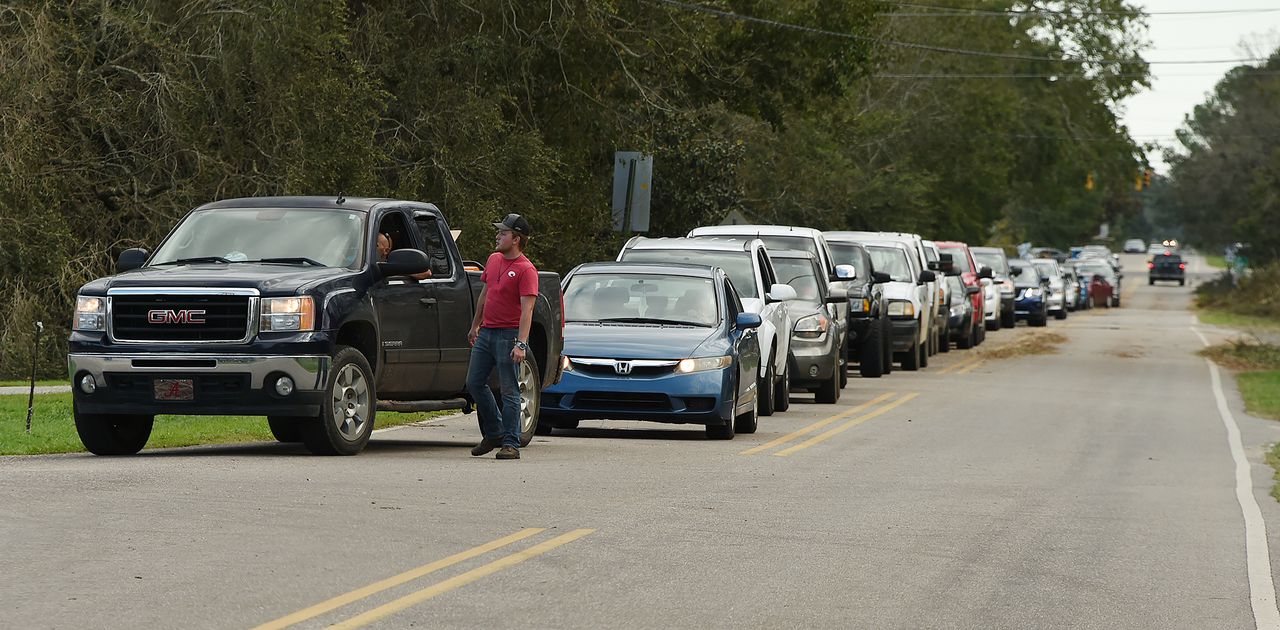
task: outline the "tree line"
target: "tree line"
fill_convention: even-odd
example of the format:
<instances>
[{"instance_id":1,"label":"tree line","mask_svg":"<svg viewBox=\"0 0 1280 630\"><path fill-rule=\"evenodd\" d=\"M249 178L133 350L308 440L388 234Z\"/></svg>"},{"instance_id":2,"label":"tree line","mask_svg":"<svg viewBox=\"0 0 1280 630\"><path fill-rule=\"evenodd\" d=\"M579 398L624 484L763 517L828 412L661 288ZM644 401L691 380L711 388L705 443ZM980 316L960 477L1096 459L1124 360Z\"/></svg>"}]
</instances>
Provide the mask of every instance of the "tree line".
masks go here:
<instances>
[{"instance_id":1,"label":"tree line","mask_svg":"<svg viewBox=\"0 0 1280 630\"><path fill-rule=\"evenodd\" d=\"M399 197L435 202L447 213L466 256L480 258L489 246L490 221L511 211L528 215L537 230L530 255L541 268L564 272L579 262L612 258L622 238L611 231L609 213L613 152L634 149L654 155L651 235L678 235L736 210L753 221L845 229L902 229L973 242L1067 244L1089 238L1101 223L1136 215L1131 174L1141 167L1141 151L1115 116L1115 105L1146 84L1141 14L1123 0L1063 0L1047 11L1012 1L906 3L857 0L412 0L187 0L15 0L0 8L0 377L24 373L36 319L52 330L41 349L41 373L62 374L70 308L79 284L113 272L114 257L126 247L153 247L187 210L206 201L237 196L296 194Z\"/></svg>"}]
</instances>

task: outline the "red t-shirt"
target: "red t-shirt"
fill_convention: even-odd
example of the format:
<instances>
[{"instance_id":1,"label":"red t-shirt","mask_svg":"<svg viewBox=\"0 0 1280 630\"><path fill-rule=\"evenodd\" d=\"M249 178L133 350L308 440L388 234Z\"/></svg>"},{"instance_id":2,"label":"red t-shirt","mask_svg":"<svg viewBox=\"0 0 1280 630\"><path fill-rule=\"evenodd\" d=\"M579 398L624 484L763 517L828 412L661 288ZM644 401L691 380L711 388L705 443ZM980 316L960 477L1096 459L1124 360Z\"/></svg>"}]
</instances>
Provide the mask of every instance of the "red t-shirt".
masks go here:
<instances>
[{"instance_id":1,"label":"red t-shirt","mask_svg":"<svg viewBox=\"0 0 1280 630\"><path fill-rule=\"evenodd\" d=\"M521 296L538 296L539 279L537 270L523 254L512 260L507 260L500 252L495 252L488 259L481 277L487 288L482 323L485 329L519 328Z\"/></svg>"}]
</instances>

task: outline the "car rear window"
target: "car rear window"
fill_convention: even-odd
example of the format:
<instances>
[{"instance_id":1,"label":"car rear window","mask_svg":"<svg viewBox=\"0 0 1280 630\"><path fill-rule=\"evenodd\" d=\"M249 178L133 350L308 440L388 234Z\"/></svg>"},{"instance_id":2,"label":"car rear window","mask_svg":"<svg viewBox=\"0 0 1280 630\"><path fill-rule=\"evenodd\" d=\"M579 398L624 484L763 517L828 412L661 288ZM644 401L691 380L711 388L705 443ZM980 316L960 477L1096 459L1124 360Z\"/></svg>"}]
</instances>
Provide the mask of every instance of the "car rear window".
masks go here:
<instances>
[{"instance_id":1,"label":"car rear window","mask_svg":"<svg viewBox=\"0 0 1280 630\"><path fill-rule=\"evenodd\" d=\"M621 260L627 262L645 262L682 263L715 266L722 268L726 273L742 298L759 298L759 295L750 253L743 251L707 251L683 249L629 249L623 252Z\"/></svg>"}]
</instances>

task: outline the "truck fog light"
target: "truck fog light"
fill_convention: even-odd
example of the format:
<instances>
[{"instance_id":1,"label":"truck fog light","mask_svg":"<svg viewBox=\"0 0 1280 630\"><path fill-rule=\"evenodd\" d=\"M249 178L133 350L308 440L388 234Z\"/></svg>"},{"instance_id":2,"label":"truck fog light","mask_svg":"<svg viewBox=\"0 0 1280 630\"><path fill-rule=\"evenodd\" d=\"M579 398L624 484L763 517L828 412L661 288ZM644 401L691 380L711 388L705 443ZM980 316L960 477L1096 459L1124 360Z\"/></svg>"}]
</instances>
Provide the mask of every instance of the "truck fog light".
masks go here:
<instances>
[{"instance_id":1,"label":"truck fog light","mask_svg":"<svg viewBox=\"0 0 1280 630\"><path fill-rule=\"evenodd\" d=\"M283 396L289 396L294 391L295 385L292 379L287 376L282 376L275 381L275 390L278 395Z\"/></svg>"},{"instance_id":2,"label":"truck fog light","mask_svg":"<svg viewBox=\"0 0 1280 630\"><path fill-rule=\"evenodd\" d=\"M814 365L815 366L810 366L809 370L809 377L816 377L819 372L818 366Z\"/></svg>"},{"instance_id":3,"label":"truck fog light","mask_svg":"<svg viewBox=\"0 0 1280 630\"><path fill-rule=\"evenodd\" d=\"M82 391L86 394L93 394L96 390L96 381L91 374L86 374L80 379L79 386Z\"/></svg>"}]
</instances>

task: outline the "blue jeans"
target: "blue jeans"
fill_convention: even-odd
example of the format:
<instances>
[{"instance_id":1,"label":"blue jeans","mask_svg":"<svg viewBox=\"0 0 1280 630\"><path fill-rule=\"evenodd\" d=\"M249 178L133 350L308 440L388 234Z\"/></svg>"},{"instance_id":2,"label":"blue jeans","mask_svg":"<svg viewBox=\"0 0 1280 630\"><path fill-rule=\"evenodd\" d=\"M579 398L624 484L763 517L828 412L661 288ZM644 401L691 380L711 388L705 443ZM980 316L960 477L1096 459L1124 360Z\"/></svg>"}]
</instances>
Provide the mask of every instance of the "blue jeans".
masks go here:
<instances>
[{"instance_id":1,"label":"blue jeans","mask_svg":"<svg viewBox=\"0 0 1280 630\"><path fill-rule=\"evenodd\" d=\"M501 439L501 446L520 447L520 413L522 400L518 384L518 365L512 361L511 354L519 329L495 329L481 328L471 352L467 382L467 389L475 404L483 437L487 439ZM496 401L488 385L490 374L496 369L499 376L503 405L500 419Z\"/></svg>"}]
</instances>

